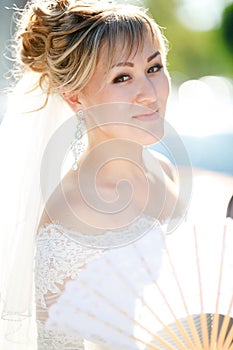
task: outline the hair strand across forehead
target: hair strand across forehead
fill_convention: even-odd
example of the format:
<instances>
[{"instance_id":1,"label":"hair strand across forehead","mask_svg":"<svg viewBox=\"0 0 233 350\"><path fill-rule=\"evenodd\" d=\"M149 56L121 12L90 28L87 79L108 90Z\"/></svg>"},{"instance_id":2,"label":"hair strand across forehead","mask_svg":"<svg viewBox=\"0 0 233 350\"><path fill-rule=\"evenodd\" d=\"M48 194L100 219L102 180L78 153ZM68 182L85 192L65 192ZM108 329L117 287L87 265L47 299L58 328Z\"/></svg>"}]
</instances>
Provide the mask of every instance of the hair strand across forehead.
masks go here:
<instances>
[{"instance_id":1,"label":"hair strand across forehead","mask_svg":"<svg viewBox=\"0 0 233 350\"><path fill-rule=\"evenodd\" d=\"M21 39L18 45L20 54L19 60L25 69L31 69L41 73L42 87L48 86L49 91L64 91L81 90L91 78L95 70L102 47L106 50L108 71L120 46L122 57L126 58L137 53L139 49L143 48L145 37L149 34L165 60L166 54L166 44L159 27L151 17L147 15L145 10L134 5L118 4L102 1L41 0L37 0L25 9L21 26L18 31L17 36Z\"/></svg>"}]
</instances>

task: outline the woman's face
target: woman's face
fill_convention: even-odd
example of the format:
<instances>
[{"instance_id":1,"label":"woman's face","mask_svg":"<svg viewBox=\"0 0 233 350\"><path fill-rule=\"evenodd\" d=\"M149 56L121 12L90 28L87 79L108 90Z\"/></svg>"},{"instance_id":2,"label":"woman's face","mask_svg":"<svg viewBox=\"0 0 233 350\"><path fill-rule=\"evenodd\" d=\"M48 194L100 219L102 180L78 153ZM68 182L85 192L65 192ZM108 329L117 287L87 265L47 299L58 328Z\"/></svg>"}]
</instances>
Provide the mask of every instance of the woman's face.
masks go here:
<instances>
[{"instance_id":1,"label":"woman's face","mask_svg":"<svg viewBox=\"0 0 233 350\"><path fill-rule=\"evenodd\" d=\"M161 55L155 44L148 35L146 40L142 49L137 51L136 55L129 56L126 61L122 55L122 48L119 44L119 53L114 59L113 65L106 75L106 50L102 49L95 72L90 81L78 95L78 99L81 106L85 111L85 120L89 129L94 127L105 138L128 138L144 145L155 143L163 136L163 127L167 100L169 93L169 76L163 64Z\"/></svg>"}]
</instances>

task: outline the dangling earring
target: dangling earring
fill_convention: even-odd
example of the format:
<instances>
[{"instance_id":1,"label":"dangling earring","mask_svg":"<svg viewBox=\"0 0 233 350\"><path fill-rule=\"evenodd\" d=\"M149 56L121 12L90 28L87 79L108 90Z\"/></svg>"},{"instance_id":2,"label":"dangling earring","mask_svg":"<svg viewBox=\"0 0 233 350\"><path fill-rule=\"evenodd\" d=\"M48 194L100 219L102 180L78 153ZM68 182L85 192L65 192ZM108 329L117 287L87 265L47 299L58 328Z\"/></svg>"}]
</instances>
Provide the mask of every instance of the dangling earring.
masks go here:
<instances>
[{"instance_id":1,"label":"dangling earring","mask_svg":"<svg viewBox=\"0 0 233 350\"><path fill-rule=\"evenodd\" d=\"M72 168L74 171L78 169L77 161L80 154L84 151L85 147L83 140L84 128L85 130L83 119L84 121L84 114L83 110L79 110L77 113L77 116L78 122L76 126L75 139L72 143L71 145L71 149L73 153L74 158L74 162L72 166Z\"/></svg>"}]
</instances>

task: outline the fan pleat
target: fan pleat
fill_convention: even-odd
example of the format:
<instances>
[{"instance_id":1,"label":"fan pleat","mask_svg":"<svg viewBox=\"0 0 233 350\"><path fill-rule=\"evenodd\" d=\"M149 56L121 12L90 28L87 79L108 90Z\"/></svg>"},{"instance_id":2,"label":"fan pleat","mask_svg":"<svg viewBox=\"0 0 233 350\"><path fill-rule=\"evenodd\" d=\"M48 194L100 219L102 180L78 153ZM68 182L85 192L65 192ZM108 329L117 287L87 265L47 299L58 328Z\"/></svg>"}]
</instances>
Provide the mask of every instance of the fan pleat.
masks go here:
<instances>
[{"instance_id":1,"label":"fan pleat","mask_svg":"<svg viewBox=\"0 0 233 350\"><path fill-rule=\"evenodd\" d=\"M144 256L140 255L139 254L142 265L150 278L151 278L155 287L159 292L163 299L170 312L174 318L174 322L176 322L179 330L188 345L188 346L192 347L192 343L182 323L178 321L174 312L166 297L165 293L160 287L156 280L153 279L153 273ZM180 350L187 350L187 348L185 344L181 341L179 336L170 328L165 324L161 320L156 313L149 305L145 303L145 306L153 315L160 323L163 327L164 331L168 332L167 333L179 347ZM154 338L155 340L156 336L154 333ZM137 249L136 245L133 246Z\"/></svg>"},{"instance_id":2,"label":"fan pleat","mask_svg":"<svg viewBox=\"0 0 233 350\"><path fill-rule=\"evenodd\" d=\"M73 323L85 320L86 324L91 324L92 333L86 332L90 340L109 346L112 340L114 349L120 337L118 348L125 350L233 350L233 326L232 309L233 305L232 284L232 263L231 252L233 239L231 230L225 225L221 232L209 231L206 235L194 225L187 233L183 231L179 234L169 238L159 231L138 240L128 246L113 252L109 251L103 254L97 262L93 261L82 273L71 289L62 303L69 302ZM56 324L56 314L60 317L59 308L52 307L55 311L53 318ZM73 300L69 298L72 293L77 297ZM102 278L97 275L99 271L103 271ZM81 298L85 298L84 307L81 302ZM86 319L79 314L87 315ZM118 296L117 288L121 290ZM83 290L88 292L83 296ZM71 326L73 332L76 327Z\"/></svg>"}]
</instances>

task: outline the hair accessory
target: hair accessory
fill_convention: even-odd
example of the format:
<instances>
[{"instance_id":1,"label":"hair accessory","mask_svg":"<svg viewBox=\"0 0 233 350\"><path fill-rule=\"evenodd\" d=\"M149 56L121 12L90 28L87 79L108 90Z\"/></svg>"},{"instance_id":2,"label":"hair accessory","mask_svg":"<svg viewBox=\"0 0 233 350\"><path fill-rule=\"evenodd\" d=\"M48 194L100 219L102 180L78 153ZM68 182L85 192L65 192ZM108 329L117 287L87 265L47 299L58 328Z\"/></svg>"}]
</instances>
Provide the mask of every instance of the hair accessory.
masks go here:
<instances>
[{"instance_id":1,"label":"hair accessory","mask_svg":"<svg viewBox=\"0 0 233 350\"><path fill-rule=\"evenodd\" d=\"M83 110L79 110L77 113L77 117L78 121L76 128L75 136L75 140L73 141L71 145L71 149L73 153L74 158L74 162L72 166L72 168L74 171L78 169L77 161L80 154L84 151L85 147L85 145L83 141L83 136L85 127L84 124L83 120L84 118L84 114Z\"/></svg>"}]
</instances>

